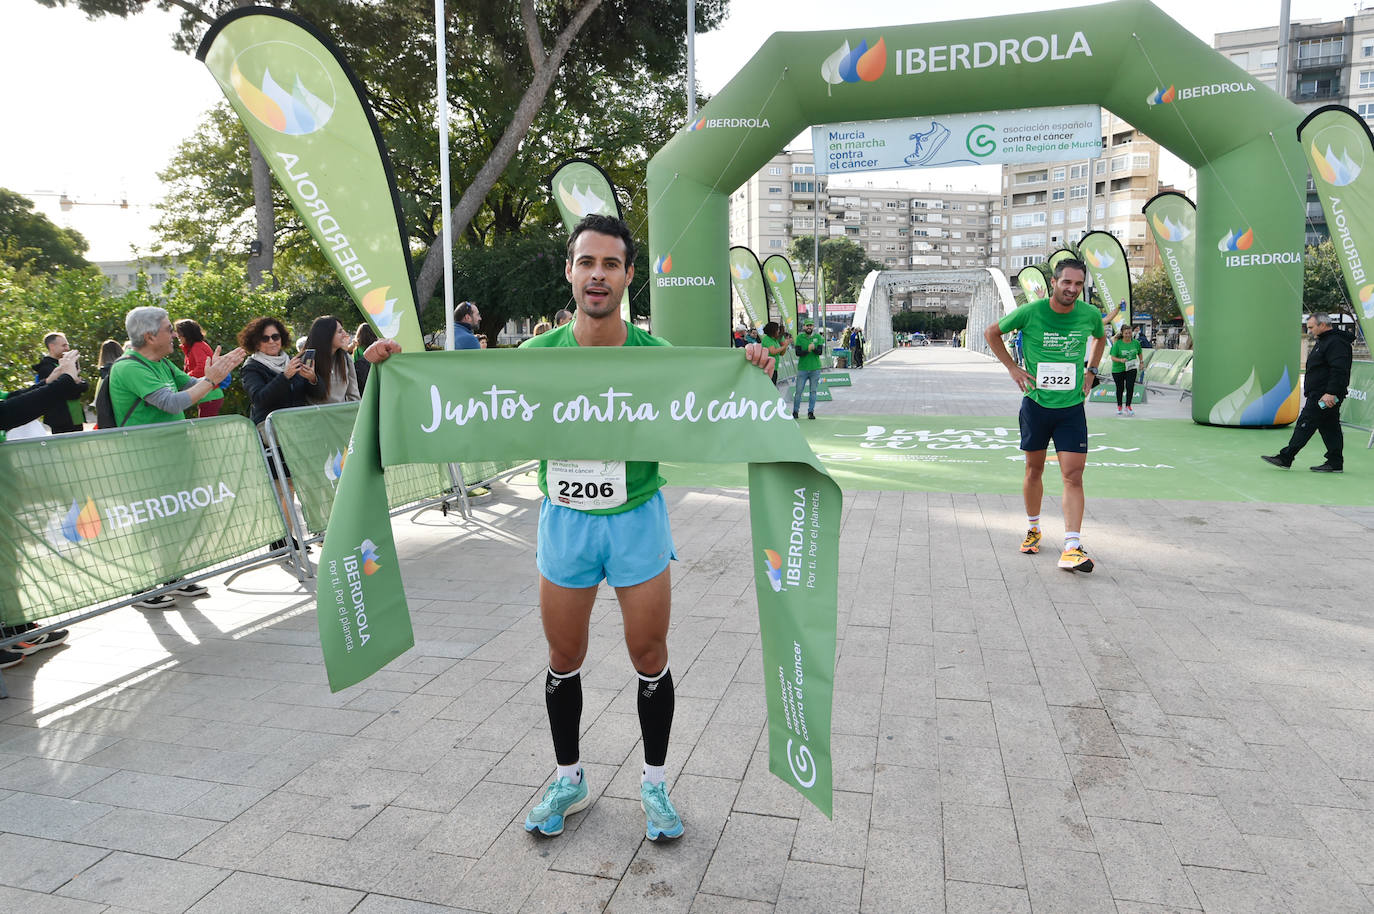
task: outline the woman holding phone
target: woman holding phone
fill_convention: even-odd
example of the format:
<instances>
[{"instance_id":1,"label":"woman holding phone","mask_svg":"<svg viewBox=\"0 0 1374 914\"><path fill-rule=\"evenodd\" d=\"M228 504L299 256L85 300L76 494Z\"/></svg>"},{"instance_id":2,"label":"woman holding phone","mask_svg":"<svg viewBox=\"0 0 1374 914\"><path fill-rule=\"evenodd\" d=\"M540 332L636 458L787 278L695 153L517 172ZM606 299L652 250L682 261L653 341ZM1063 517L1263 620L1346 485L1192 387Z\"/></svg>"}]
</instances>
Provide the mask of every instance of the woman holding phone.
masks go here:
<instances>
[{"instance_id":1,"label":"woman holding phone","mask_svg":"<svg viewBox=\"0 0 1374 914\"><path fill-rule=\"evenodd\" d=\"M318 382L314 390L307 395L311 404L335 403L361 400L355 366L349 352L351 337L344 325L331 314L315 319L307 338L303 357L316 371Z\"/></svg>"}]
</instances>

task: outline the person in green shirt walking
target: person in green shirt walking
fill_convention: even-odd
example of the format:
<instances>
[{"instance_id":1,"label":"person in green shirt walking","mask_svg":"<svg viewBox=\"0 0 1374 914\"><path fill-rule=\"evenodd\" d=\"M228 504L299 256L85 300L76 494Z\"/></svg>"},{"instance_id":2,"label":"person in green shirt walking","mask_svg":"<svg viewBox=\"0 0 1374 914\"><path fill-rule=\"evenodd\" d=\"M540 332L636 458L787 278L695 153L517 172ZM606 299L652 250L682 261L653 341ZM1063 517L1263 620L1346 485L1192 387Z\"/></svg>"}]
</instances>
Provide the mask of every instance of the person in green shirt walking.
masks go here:
<instances>
[{"instance_id":1,"label":"person in green shirt walking","mask_svg":"<svg viewBox=\"0 0 1374 914\"><path fill-rule=\"evenodd\" d=\"M1140 342L1133 339L1133 328L1128 325L1122 327L1117 338L1111 345L1109 354L1112 364L1112 377L1116 388L1117 416L1123 416L1123 393L1125 402L1124 415L1129 417L1134 415L1132 407L1134 389L1141 360L1142 346Z\"/></svg>"},{"instance_id":2,"label":"person in green shirt walking","mask_svg":"<svg viewBox=\"0 0 1374 914\"><path fill-rule=\"evenodd\" d=\"M1106 333L1101 312L1081 299L1087 268L1081 261L1065 258L1055 266L1051 297L1027 303L986 328L984 336L993 355L1001 362L1024 395L1020 410L1021 450L1026 454L1023 493L1029 528L1019 551L1028 554L1039 553L1040 511L1043 495L1043 473L1049 442L1053 439L1063 482L1064 546L1058 567L1071 571L1090 572L1095 565L1082 547L1080 530L1084 511L1083 473L1088 447L1088 433L1084 403L1093 382L1097 366L1105 346ZM1025 368L1016 364L1005 346L1003 334L1021 329Z\"/></svg>"},{"instance_id":3,"label":"person in green shirt walking","mask_svg":"<svg viewBox=\"0 0 1374 914\"><path fill-rule=\"evenodd\" d=\"M808 419L815 419L815 407L821 369L821 355L826 347L823 334L815 332L815 320L808 317L803 322L802 332L795 339L795 350L798 357L798 371L794 381L793 418L799 419L799 410L803 387L809 383L810 387L808 407Z\"/></svg>"}]
</instances>

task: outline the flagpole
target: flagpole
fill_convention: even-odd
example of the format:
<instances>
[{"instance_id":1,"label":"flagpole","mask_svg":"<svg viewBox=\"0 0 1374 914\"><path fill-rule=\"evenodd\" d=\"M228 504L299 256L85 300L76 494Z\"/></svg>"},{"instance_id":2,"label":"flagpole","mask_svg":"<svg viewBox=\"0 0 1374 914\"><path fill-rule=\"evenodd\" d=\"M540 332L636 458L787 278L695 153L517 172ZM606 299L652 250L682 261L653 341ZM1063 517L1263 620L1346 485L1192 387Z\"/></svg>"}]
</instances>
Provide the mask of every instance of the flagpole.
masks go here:
<instances>
[{"instance_id":1,"label":"flagpole","mask_svg":"<svg viewBox=\"0 0 1374 914\"><path fill-rule=\"evenodd\" d=\"M444 0L435 0L436 72L436 94L440 155L441 216L444 275L445 349L452 350L454 343L453 290L452 267L452 243L450 213L449 140L447 110L445 19Z\"/></svg>"},{"instance_id":2,"label":"flagpole","mask_svg":"<svg viewBox=\"0 0 1374 914\"><path fill-rule=\"evenodd\" d=\"M694 38L695 26L695 0L687 0L687 120L689 124L695 120L696 107L695 74Z\"/></svg>"}]
</instances>

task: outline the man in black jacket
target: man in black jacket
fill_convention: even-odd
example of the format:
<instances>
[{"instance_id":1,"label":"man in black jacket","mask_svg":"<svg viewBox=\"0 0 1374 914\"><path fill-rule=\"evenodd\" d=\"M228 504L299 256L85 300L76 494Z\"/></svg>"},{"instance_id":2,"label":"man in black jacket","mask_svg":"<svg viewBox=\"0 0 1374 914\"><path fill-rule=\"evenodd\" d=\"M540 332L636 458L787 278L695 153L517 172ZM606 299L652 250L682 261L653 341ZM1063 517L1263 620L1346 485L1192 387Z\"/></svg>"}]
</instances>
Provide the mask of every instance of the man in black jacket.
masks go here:
<instances>
[{"instance_id":1,"label":"man in black jacket","mask_svg":"<svg viewBox=\"0 0 1374 914\"><path fill-rule=\"evenodd\" d=\"M78 380L76 384L76 391L74 396L49 408L43 417L45 422L54 434L83 431L84 425L84 411L79 398L87 392L88 384L85 380ZM60 357L71 349L67 339L62 332L52 332L43 337L47 353L34 367L37 382L44 382L58 368Z\"/></svg>"},{"instance_id":2,"label":"man in black jacket","mask_svg":"<svg viewBox=\"0 0 1374 914\"><path fill-rule=\"evenodd\" d=\"M1309 468L1314 472L1343 472L1343 436L1339 416L1340 404L1348 392L1352 360L1353 336L1346 331L1334 328L1328 315L1319 313L1308 316L1307 327L1316 340L1308 356L1304 384L1305 401L1289 443L1275 456L1261 456L1267 463L1284 468L1291 467L1293 461L1315 432L1319 432L1326 447L1325 463Z\"/></svg>"}]
</instances>

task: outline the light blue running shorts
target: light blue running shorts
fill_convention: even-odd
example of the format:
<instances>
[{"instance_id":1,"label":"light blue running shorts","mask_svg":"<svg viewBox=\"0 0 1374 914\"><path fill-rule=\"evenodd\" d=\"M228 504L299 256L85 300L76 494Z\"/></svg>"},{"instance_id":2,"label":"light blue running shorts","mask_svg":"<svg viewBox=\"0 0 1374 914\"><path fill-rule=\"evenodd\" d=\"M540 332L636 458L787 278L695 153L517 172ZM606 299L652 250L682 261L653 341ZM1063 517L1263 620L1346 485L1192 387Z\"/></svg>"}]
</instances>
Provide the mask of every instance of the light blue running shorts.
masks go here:
<instances>
[{"instance_id":1,"label":"light blue running shorts","mask_svg":"<svg viewBox=\"0 0 1374 914\"><path fill-rule=\"evenodd\" d=\"M611 515L590 514L553 503L546 497L540 507L536 560L540 575L558 586L575 589L595 586L603 580L615 587L634 586L656 577L676 558L664 497L657 491L648 501L629 511Z\"/></svg>"}]
</instances>

